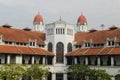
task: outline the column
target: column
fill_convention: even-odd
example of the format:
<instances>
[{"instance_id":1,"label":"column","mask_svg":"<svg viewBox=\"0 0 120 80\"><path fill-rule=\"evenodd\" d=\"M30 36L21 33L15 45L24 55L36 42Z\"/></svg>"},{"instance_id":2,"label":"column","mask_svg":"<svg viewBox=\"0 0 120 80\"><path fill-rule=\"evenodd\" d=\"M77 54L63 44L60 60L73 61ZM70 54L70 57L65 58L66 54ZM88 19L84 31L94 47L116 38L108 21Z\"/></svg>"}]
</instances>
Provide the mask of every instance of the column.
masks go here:
<instances>
[{"instance_id":1,"label":"column","mask_svg":"<svg viewBox=\"0 0 120 80\"><path fill-rule=\"evenodd\" d=\"M10 64L10 55L7 55L7 64Z\"/></svg>"},{"instance_id":2,"label":"column","mask_svg":"<svg viewBox=\"0 0 120 80\"><path fill-rule=\"evenodd\" d=\"M64 73L64 79L62 80L67 80L67 73Z\"/></svg>"},{"instance_id":3,"label":"column","mask_svg":"<svg viewBox=\"0 0 120 80\"><path fill-rule=\"evenodd\" d=\"M115 77L112 77L112 80L115 80Z\"/></svg>"},{"instance_id":4,"label":"column","mask_svg":"<svg viewBox=\"0 0 120 80\"><path fill-rule=\"evenodd\" d=\"M85 64L88 65L88 57L85 57Z\"/></svg>"},{"instance_id":5,"label":"column","mask_svg":"<svg viewBox=\"0 0 120 80\"><path fill-rule=\"evenodd\" d=\"M52 73L52 80L56 80L56 74L54 73Z\"/></svg>"},{"instance_id":6,"label":"column","mask_svg":"<svg viewBox=\"0 0 120 80\"><path fill-rule=\"evenodd\" d=\"M19 62L19 55L16 55L16 59L15 63L18 64Z\"/></svg>"},{"instance_id":7,"label":"column","mask_svg":"<svg viewBox=\"0 0 120 80\"><path fill-rule=\"evenodd\" d=\"M100 66L100 56L98 56L97 59L97 65Z\"/></svg>"},{"instance_id":8,"label":"column","mask_svg":"<svg viewBox=\"0 0 120 80\"><path fill-rule=\"evenodd\" d=\"M74 58L75 64L77 64L77 58L76 57Z\"/></svg>"},{"instance_id":9,"label":"column","mask_svg":"<svg viewBox=\"0 0 120 80\"><path fill-rule=\"evenodd\" d=\"M45 64L45 57L43 57L43 64Z\"/></svg>"},{"instance_id":10,"label":"column","mask_svg":"<svg viewBox=\"0 0 120 80\"><path fill-rule=\"evenodd\" d=\"M22 55L20 55L19 58L19 63L22 64Z\"/></svg>"},{"instance_id":11,"label":"column","mask_svg":"<svg viewBox=\"0 0 120 80\"><path fill-rule=\"evenodd\" d=\"M34 64L34 56L32 56L32 64Z\"/></svg>"},{"instance_id":12,"label":"column","mask_svg":"<svg viewBox=\"0 0 120 80\"><path fill-rule=\"evenodd\" d=\"M64 57L64 64L67 65L67 59L68 58Z\"/></svg>"},{"instance_id":13,"label":"column","mask_svg":"<svg viewBox=\"0 0 120 80\"><path fill-rule=\"evenodd\" d=\"M114 58L115 57L111 56L111 66L114 66Z\"/></svg>"}]
</instances>

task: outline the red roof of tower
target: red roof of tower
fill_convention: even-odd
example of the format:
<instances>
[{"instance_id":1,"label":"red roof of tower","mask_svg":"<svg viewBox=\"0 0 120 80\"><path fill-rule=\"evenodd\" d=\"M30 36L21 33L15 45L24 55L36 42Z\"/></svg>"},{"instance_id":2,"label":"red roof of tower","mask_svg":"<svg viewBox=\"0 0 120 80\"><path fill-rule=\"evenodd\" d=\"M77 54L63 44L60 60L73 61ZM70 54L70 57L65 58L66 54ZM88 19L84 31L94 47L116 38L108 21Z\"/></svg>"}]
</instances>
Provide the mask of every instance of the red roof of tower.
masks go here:
<instances>
[{"instance_id":1,"label":"red roof of tower","mask_svg":"<svg viewBox=\"0 0 120 80\"><path fill-rule=\"evenodd\" d=\"M38 13L34 18L34 22L40 23L38 22L43 22L43 20L42 16Z\"/></svg>"},{"instance_id":2,"label":"red roof of tower","mask_svg":"<svg viewBox=\"0 0 120 80\"><path fill-rule=\"evenodd\" d=\"M86 17L82 14L81 14L78 19L77 23L87 23L87 21Z\"/></svg>"}]
</instances>

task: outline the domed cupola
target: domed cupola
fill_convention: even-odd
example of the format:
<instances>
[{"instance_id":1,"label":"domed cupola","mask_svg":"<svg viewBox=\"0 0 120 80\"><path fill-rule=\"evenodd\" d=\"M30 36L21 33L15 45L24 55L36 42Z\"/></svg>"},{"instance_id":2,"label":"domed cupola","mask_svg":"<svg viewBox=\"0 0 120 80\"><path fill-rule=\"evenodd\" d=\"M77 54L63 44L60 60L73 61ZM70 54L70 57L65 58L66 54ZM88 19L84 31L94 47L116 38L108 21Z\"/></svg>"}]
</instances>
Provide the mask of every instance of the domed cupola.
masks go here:
<instances>
[{"instance_id":1,"label":"domed cupola","mask_svg":"<svg viewBox=\"0 0 120 80\"><path fill-rule=\"evenodd\" d=\"M44 29L43 18L40 14L39 11L38 14L34 17L33 26L34 24L34 29L35 31L39 31L44 32Z\"/></svg>"},{"instance_id":2,"label":"domed cupola","mask_svg":"<svg viewBox=\"0 0 120 80\"><path fill-rule=\"evenodd\" d=\"M43 22L43 18L42 17L39 13L38 11L38 13L34 18L34 22L38 23Z\"/></svg>"},{"instance_id":3,"label":"domed cupola","mask_svg":"<svg viewBox=\"0 0 120 80\"><path fill-rule=\"evenodd\" d=\"M78 18L77 23L76 32L87 32L87 20L85 16L81 13L81 14Z\"/></svg>"},{"instance_id":4,"label":"domed cupola","mask_svg":"<svg viewBox=\"0 0 120 80\"><path fill-rule=\"evenodd\" d=\"M85 16L81 13L81 14L78 19L77 22L78 23L82 24L87 23L87 20Z\"/></svg>"}]
</instances>

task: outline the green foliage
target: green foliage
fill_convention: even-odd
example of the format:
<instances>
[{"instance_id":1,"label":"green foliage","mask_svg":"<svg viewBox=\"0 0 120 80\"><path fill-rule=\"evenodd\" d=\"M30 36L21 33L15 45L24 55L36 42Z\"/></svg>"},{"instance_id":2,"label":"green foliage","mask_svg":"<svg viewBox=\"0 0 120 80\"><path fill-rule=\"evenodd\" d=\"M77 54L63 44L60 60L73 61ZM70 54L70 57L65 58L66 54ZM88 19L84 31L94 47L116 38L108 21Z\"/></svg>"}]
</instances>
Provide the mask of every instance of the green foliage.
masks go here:
<instances>
[{"instance_id":1,"label":"green foliage","mask_svg":"<svg viewBox=\"0 0 120 80\"><path fill-rule=\"evenodd\" d=\"M43 68L39 65L35 64L28 66L27 66L20 64L4 64L6 65L1 65L0 68L0 78L1 80L4 76L5 77L9 80L20 80L20 77L25 76L27 77L30 76L35 80L41 80L43 76L44 77L47 77L49 74L49 69L47 68Z\"/></svg>"},{"instance_id":2,"label":"green foliage","mask_svg":"<svg viewBox=\"0 0 120 80\"><path fill-rule=\"evenodd\" d=\"M5 77L9 79L10 80L15 80L19 78L20 76L24 75L25 71L26 71L23 65L17 64L18 65L12 64L4 64L6 65L2 65L0 69L0 72L1 78Z\"/></svg>"},{"instance_id":3,"label":"green foliage","mask_svg":"<svg viewBox=\"0 0 120 80\"><path fill-rule=\"evenodd\" d=\"M30 65L32 66L27 68L27 73L26 71L27 76L31 76L33 79L38 80L42 80L43 77L47 77L49 74L49 69L47 68L48 69L44 69L37 64L33 64L35 65Z\"/></svg>"},{"instance_id":4,"label":"green foliage","mask_svg":"<svg viewBox=\"0 0 120 80\"><path fill-rule=\"evenodd\" d=\"M111 80L111 78L112 76L105 72L107 71L103 70L97 69L99 70L94 69L90 69L87 65L82 65L77 64L69 66L66 70L67 73L70 73L70 76L72 80L87 80L89 77L89 80Z\"/></svg>"}]
</instances>

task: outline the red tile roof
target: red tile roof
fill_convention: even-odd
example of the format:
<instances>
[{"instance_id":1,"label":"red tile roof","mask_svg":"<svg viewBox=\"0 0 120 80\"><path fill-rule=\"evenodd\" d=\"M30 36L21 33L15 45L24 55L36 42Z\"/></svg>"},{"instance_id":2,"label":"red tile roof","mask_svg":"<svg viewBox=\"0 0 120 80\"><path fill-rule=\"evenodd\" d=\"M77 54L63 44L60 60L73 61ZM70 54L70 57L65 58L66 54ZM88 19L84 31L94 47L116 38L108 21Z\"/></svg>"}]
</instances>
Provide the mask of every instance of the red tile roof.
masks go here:
<instances>
[{"instance_id":1,"label":"red tile roof","mask_svg":"<svg viewBox=\"0 0 120 80\"><path fill-rule=\"evenodd\" d=\"M46 55L53 56L54 54L43 49L39 48L23 47L16 46L12 46L0 45L0 53L4 54L2 53L11 54L22 54L35 55Z\"/></svg>"},{"instance_id":2,"label":"red tile roof","mask_svg":"<svg viewBox=\"0 0 120 80\"><path fill-rule=\"evenodd\" d=\"M110 39L116 38L116 41L119 42L120 42L120 35L119 37L120 32L120 28L117 28L113 30L104 30L100 31L88 32L80 32L75 34L75 40L77 43L77 45L82 45L83 44L85 40L91 40L92 42L92 44L97 44L106 43L108 37Z\"/></svg>"},{"instance_id":3,"label":"red tile roof","mask_svg":"<svg viewBox=\"0 0 120 80\"><path fill-rule=\"evenodd\" d=\"M102 49L99 53L99 55L106 55L110 54L110 53L113 48L114 47L106 47Z\"/></svg>"},{"instance_id":4,"label":"red tile roof","mask_svg":"<svg viewBox=\"0 0 120 80\"><path fill-rule=\"evenodd\" d=\"M77 49L73 51L66 54L66 56L82 56L87 55L85 56L95 55L93 56L102 55L120 55L120 47L107 47L103 48L89 48Z\"/></svg>"},{"instance_id":5,"label":"red tile roof","mask_svg":"<svg viewBox=\"0 0 120 80\"><path fill-rule=\"evenodd\" d=\"M103 48L92 48L88 50L84 55L98 55L98 54L101 50Z\"/></svg>"},{"instance_id":6,"label":"red tile roof","mask_svg":"<svg viewBox=\"0 0 120 80\"><path fill-rule=\"evenodd\" d=\"M0 27L0 35L2 35L3 42L4 41L8 41L19 42L28 43L29 41L29 39L36 40L37 42L37 44L44 44L45 38L45 34L41 32L27 31L22 30L18 29L10 28Z\"/></svg>"},{"instance_id":7,"label":"red tile roof","mask_svg":"<svg viewBox=\"0 0 120 80\"><path fill-rule=\"evenodd\" d=\"M109 53L112 55L118 55L119 54L120 56L120 47L116 47Z\"/></svg>"}]
</instances>

